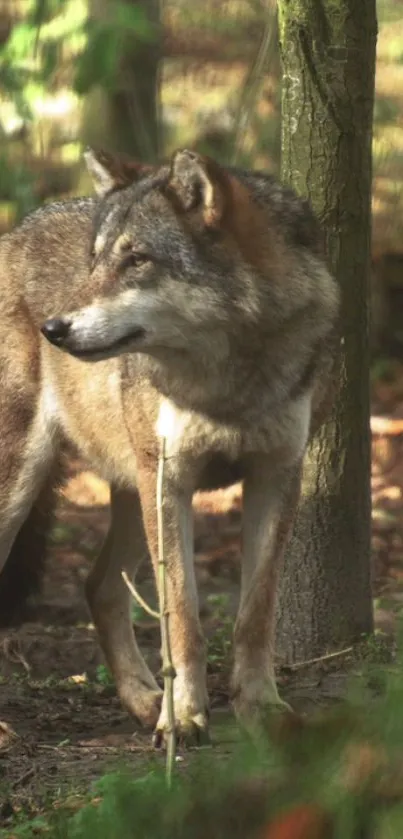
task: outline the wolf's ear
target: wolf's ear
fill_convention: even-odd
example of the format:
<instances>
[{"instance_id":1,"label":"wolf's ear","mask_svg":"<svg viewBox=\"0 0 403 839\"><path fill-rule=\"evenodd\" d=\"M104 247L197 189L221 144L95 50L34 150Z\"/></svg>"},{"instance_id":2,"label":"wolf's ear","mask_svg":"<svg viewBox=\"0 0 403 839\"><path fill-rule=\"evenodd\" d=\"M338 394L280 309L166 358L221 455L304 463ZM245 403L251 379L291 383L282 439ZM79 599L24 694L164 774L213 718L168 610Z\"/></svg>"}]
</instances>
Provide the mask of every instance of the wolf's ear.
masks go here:
<instances>
[{"instance_id":1,"label":"wolf's ear","mask_svg":"<svg viewBox=\"0 0 403 839\"><path fill-rule=\"evenodd\" d=\"M103 196L107 193L115 189L120 189L130 185L154 171L152 166L134 161L124 155L114 155L108 152L101 150L95 150L88 148L84 153L84 157L88 171L93 181L94 187L98 195Z\"/></svg>"},{"instance_id":2,"label":"wolf's ear","mask_svg":"<svg viewBox=\"0 0 403 839\"><path fill-rule=\"evenodd\" d=\"M176 152L173 157L171 163L170 179L168 185L168 191L175 198L182 210L188 212L193 210L201 212L204 224L209 227L218 226L224 211L226 175L219 165L209 158L185 149Z\"/></svg>"}]
</instances>

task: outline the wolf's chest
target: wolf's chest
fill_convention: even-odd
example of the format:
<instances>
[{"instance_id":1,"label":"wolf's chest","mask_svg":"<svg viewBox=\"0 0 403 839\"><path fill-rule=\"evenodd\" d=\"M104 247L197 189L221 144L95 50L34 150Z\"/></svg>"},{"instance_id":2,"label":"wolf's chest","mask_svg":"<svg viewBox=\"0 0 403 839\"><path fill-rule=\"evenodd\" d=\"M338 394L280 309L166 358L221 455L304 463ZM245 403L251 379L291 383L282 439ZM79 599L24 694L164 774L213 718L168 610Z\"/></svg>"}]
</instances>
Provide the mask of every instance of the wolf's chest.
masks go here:
<instances>
[{"instance_id":1,"label":"wolf's chest","mask_svg":"<svg viewBox=\"0 0 403 839\"><path fill-rule=\"evenodd\" d=\"M165 449L167 457L182 455L191 455L196 459L211 455L218 454L234 461L240 457L242 445L241 432L236 426L216 422L201 414L180 409L170 400L163 398L160 404L157 418L156 429L158 437L165 437Z\"/></svg>"}]
</instances>

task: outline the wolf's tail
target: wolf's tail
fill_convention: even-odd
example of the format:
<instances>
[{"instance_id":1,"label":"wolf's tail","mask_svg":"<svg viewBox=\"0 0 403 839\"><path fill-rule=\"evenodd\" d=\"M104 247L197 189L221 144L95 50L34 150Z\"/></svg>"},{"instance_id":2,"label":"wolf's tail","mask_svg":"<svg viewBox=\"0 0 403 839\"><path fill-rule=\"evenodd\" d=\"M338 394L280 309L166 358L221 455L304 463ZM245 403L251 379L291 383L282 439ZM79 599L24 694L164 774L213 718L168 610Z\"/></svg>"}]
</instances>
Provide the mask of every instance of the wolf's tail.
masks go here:
<instances>
[{"instance_id":1,"label":"wolf's tail","mask_svg":"<svg viewBox=\"0 0 403 839\"><path fill-rule=\"evenodd\" d=\"M49 534L54 520L58 495L57 491L62 481L62 469L58 464L48 476L26 519L18 532L5 566L0 575L0 627L14 626L29 618L31 598L39 593L43 582L46 564L46 556Z\"/></svg>"}]
</instances>

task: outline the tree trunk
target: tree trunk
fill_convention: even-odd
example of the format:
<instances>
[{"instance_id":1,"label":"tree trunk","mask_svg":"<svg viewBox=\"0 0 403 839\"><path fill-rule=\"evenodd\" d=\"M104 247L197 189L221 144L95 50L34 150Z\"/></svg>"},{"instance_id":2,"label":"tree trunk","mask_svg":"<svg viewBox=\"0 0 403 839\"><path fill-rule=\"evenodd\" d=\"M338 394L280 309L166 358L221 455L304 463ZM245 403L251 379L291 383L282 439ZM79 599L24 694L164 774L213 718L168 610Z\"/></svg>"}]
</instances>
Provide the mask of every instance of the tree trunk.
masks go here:
<instances>
[{"instance_id":1,"label":"tree trunk","mask_svg":"<svg viewBox=\"0 0 403 839\"><path fill-rule=\"evenodd\" d=\"M283 70L282 131L282 177L300 193L308 197L323 227L328 264L342 287L342 330L340 376L340 391L328 422L316 436L306 457L301 500L294 533L285 561L279 601L277 638L280 657L289 662L307 659L347 645L373 630L370 572L370 527L371 523L370 476L368 300L369 295L371 209L371 150L375 68L376 28L375 0L362 3L357 0L278 0L280 44Z\"/></svg>"},{"instance_id":2,"label":"tree trunk","mask_svg":"<svg viewBox=\"0 0 403 839\"><path fill-rule=\"evenodd\" d=\"M98 87L90 91L86 98L83 118L82 133L85 144L115 152L123 152L139 160L152 161L158 157L159 149L159 63L161 56L161 36L158 30L160 23L160 0L125 0L126 5L142 6L145 11L148 21L155 26L157 33L154 41L143 41L136 37L135 33L128 31L122 46L122 54L118 74L114 88L107 91ZM90 5L92 18L101 19L113 15L113 0L91 0Z\"/></svg>"}]
</instances>

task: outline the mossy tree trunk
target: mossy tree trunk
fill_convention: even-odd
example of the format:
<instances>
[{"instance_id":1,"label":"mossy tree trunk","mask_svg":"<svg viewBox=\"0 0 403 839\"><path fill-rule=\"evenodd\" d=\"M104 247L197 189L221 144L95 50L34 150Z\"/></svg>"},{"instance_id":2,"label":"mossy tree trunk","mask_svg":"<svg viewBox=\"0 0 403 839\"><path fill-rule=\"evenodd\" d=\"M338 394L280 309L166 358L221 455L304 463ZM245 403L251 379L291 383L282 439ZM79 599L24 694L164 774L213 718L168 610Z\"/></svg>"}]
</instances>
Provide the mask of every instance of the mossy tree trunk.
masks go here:
<instances>
[{"instance_id":1,"label":"mossy tree trunk","mask_svg":"<svg viewBox=\"0 0 403 839\"><path fill-rule=\"evenodd\" d=\"M84 109L82 129L83 140L86 144L114 152L123 152L139 160L152 161L158 157L159 149L159 66L161 57L162 43L160 24L160 0L120 0L127 6L141 7L147 19L154 29L155 35L151 40L145 40L137 36L135 31L128 30L122 42L122 52L116 82L113 89L93 88L87 96ZM90 0L90 12L93 19L104 20L113 19L114 11L114 0Z\"/></svg>"},{"instance_id":2,"label":"mossy tree trunk","mask_svg":"<svg viewBox=\"0 0 403 839\"><path fill-rule=\"evenodd\" d=\"M282 128L282 178L309 199L322 224L329 266L343 289L340 391L329 420L314 440L306 458L301 501L293 538L286 557L279 601L278 626L278 651L287 662L309 658L348 645L373 629L370 575L370 461L368 304L369 292L371 209L371 152L375 67L376 31L376 0L278 0L280 46L283 72Z\"/></svg>"}]
</instances>

